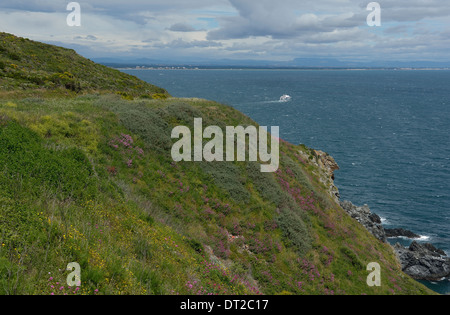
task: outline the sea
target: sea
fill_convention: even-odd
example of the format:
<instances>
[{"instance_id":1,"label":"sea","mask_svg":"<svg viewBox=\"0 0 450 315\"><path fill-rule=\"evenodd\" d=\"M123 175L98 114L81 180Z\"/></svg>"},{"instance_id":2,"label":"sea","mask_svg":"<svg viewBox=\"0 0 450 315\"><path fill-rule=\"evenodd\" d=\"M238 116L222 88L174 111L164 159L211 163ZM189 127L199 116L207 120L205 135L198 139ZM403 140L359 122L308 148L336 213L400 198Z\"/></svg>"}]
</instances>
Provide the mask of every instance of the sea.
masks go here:
<instances>
[{"instance_id":1,"label":"sea","mask_svg":"<svg viewBox=\"0 0 450 315\"><path fill-rule=\"evenodd\" d=\"M334 157L340 168L335 174L335 182L340 192L341 200L349 200L359 206L367 204L373 212L381 216L385 228L404 228L420 235L419 242L428 242L450 254L450 71L440 70L280 70L241 69L200 70L122 70L148 82L164 88L173 96L202 98L212 100L229 105L244 113L262 126L280 126L280 138L295 144L304 144L309 147L327 152ZM421 281L434 291L445 294L450 292L450 279L437 282ZM412 240L397 238L388 240L392 244L399 242L406 247ZM292 98L287 102L281 102L280 97L286 94Z\"/></svg>"}]
</instances>

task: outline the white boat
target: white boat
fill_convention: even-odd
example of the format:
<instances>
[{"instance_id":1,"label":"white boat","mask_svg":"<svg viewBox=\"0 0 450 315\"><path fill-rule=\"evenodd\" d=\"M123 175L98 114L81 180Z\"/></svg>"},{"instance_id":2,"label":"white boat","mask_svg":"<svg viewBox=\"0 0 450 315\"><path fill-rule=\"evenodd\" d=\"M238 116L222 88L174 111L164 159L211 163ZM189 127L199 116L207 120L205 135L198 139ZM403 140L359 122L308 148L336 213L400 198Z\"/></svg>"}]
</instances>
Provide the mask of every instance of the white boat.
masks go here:
<instances>
[{"instance_id":1,"label":"white boat","mask_svg":"<svg viewBox=\"0 0 450 315\"><path fill-rule=\"evenodd\" d=\"M283 94L280 98L280 102L287 102L291 100L291 96L290 96L286 94L284 96Z\"/></svg>"}]
</instances>

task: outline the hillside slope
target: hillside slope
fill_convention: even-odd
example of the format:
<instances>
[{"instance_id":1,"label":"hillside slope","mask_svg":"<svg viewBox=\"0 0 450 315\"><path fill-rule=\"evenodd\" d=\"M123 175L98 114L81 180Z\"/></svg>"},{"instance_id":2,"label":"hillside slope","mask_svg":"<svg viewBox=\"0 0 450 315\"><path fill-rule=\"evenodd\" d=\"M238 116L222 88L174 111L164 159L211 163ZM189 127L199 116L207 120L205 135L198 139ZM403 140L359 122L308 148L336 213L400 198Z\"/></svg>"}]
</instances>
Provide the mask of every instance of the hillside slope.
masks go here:
<instances>
[{"instance_id":1,"label":"hillside slope","mask_svg":"<svg viewBox=\"0 0 450 315\"><path fill-rule=\"evenodd\" d=\"M69 51L61 49L61 54L44 54L57 48L2 34L0 85L15 93L2 93L0 104L0 294L433 294L428 289L403 273L390 246L377 240L339 206L334 194L330 170L323 166L322 156L312 149L280 141L280 169L275 173L261 173L257 162L174 162L170 156L172 128L179 125L189 126L193 131L193 118L203 118L203 125L232 126L257 124L233 108L206 100L169 98L165 99L127 97L141 95L139 86L146 87L146 93L166 94L163 90L100 66L103 83L98 82L94 71L88 78L78 71L87 61ZM69 71L82 88L67 95L34 93L43 86L23 76L31 72L37 77ZM67 276L66 265L77 261L81 267L81 288L68 288L65 282ZM381 266L382 286L368 287L366 265L377 261ZM10 63L13 50L21 57L16 67L23 73L14 77ZM47 61L28 62L25 56L35 51ZM44 90L67 90L66 86L48 86Z\"/></svg>"},{"instance_id":2,"label":"hillside slope","mask_svg":"<svg viewBox=\"0 0 450 315\"><path fill-rule=\"evenodd\" d=\"M156 96L168 95L164 89L154 86L117 70L100 65L80 56L73 50L37 42L0 32L0 90L13 90L42 89L49 90L61 90L67 92L110 91L121 93L125 96L145 96L150 98L155 94L160 94Z\"/></svg>"}]
</instances>

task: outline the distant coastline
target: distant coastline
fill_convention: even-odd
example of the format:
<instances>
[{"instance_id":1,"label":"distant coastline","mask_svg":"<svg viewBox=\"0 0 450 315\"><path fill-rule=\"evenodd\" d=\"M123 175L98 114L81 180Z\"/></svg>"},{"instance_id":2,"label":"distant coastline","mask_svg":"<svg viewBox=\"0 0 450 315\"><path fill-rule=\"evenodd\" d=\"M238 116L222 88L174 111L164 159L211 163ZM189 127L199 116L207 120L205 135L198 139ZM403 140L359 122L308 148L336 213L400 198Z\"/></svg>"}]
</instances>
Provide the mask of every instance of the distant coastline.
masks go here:
<instances>
[{"instance_id":1,"label":"distant coastline","mask_svg":"<svg viewBox=\"0 0 450 315\"><path fill-rule=\"evenodd\" d=\"M384 70L407 71L449 71L450 67L438 68L431 68L425 67L421 68L395 67L377 67L369 68L361 67L363 68L329 67L274 67L252 66L235 66L231 65L227 66L214 65L210 66L194 65L127 65L103 63L103 65L114 68L118 70L304 70L308 71L312 70L323 71L323 70L330 71L369 71Z\"/></svg>"}]
</instances>

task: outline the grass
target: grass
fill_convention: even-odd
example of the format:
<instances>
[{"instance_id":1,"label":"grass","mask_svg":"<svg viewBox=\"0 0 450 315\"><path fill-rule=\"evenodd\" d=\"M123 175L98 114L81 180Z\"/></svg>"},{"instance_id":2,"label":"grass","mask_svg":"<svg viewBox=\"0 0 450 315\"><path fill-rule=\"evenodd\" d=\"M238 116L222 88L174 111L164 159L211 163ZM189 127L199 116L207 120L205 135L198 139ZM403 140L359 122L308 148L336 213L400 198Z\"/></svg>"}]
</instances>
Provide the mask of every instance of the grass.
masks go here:
<instances>
[{"instance_id":1,"label":"grass","mask_svg":"<svg viewBox=\"0 0 450 315\"><path fill-rule=\"evenodd\" d=\"M75 73L73 78L83 89L76 91L60 86L41 84L20 76L10 76L12 69L4 62L0 77L2 86L7 88L0 93L0 286L0 294L252 294L432 294L429 289L402 273L391 247L378 241L337 205L315 174L320 172L312 161L299 158L299 151L314 159L309 148L280 141L280 169L275 173L259 173L259 163L233 162L214 163L174 162L170 156L172 127L180 124L192 127L194 117L203 119L204 124L222 126L257 125L247 117L230 107L205 100L162 97L141 97L133 86L146 85L133 79L99 67L105 77L112 80L107 84L92 73L93 81ZM35 43L2 34L1 60L15 61L18 66L31 68L30 74L76 72L70 68L57 68L67 62L66 54L77 60L72 52ZM368 287L365 280L369 273L365 268L371 261L381 264L382 287ZM67 265L71 262L80 263L82 285L78 288L66 287ZM55 49L54 59L33 62L34 58L42 57L44 48ZM37 56L26 60L23 56L32 52ZM90 90L98 87L104 89L100 92Z\"/></svg>"},{"instance_id":2,"label":"grass","mask_svg":"<svg viewBox=\"0 0 450 315\"><path fill-rule=\"evenodd\" d=\"M312 165L303 165L296 157L296 151L307 149L282 142L282 162L279 172L272 174L257 173L258 165L245 163L174 163L170 157L170 141L163 136L175 125L194 114L208 121L211 107L217 108L228 117L221 123L234 124L239 113L227 106L205 101L172 99L162 100L125 100L118 96L87 95L74 98L24 99L0 101L0 158L2 165L1 194L1 243L2 293L52 294L208 294L280 293L305 294L385 294L430 293L427 289L400 272L389 245L379 243L332 201L317 179L310 175L314 170ZM383 281L382 288L369 288L364 282L368 274L364 266L373 261L381 262ZM65 285L66 264L77 261L82 267L82 285L78 291ZM159 134L163 141L154 141Z\"/></svg>"},{"instance_id":3,"label":"grass","mask_svg":"<svg viewBox=\"0 0 450 315\"><path fill-rule=\"evenodd\" d=\"M136 97L164 99L169 95L165 90L147 83L117 70L100 65L82 57L72 50L33 41L6 33L0 32L0 89L4 92L10 91L31 90L55 91L60 94L71 94L84 93L88 91L107 91L121 95L124 99L132 99Z\"/></svg>"}]
</instances>

